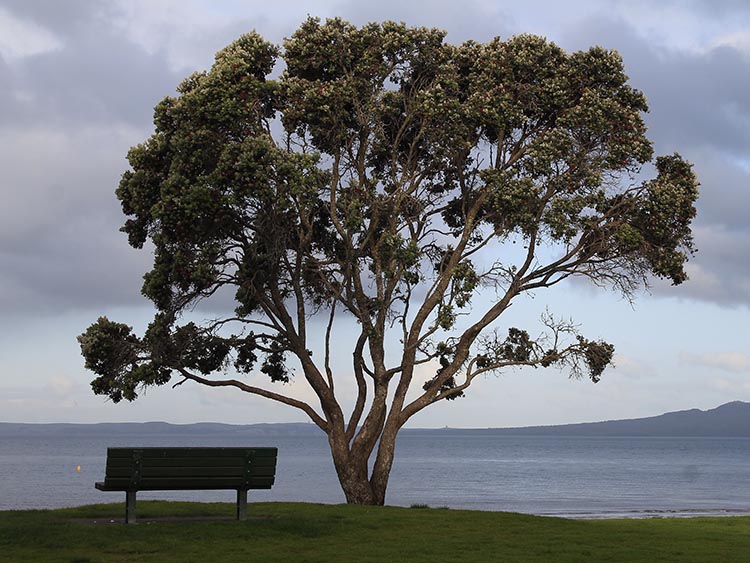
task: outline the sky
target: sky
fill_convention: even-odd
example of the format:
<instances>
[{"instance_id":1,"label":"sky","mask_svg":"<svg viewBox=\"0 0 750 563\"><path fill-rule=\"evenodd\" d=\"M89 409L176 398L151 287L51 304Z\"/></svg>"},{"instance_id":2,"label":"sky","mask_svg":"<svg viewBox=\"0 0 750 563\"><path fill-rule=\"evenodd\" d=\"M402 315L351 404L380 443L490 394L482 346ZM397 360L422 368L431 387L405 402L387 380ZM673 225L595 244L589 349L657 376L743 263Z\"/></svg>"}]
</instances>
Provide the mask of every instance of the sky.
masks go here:
<instances>
[{"instance_id":1,"label":"sky","mask_svg":"<svg viewBox=\"0 0 750 563\"><path fill-rule=\"evenodd\" d=\"M677 288L658 283L630 304L617 294L578 283L552 289L513 305L508 323L533 326L544 309L579 323L585 336L615 343L615 364L596 385L553 370L514 371L475 382L463 399L433 405L411 421L415 427L503 427L632 418L691 408L708 409L733 400L750 401L750 222L750 7L745 0L557 1L442 0L433 2L319 0L260 2L249 0L0 0L0 422L208 421L242 423L306 421L299 411L233 390L186 385L147 390L136 402L115 404L93 394L75 337L102 314L142 331L154 313L140 293L142 275L150 268L150 254L130 248L119 228L125 221L113 192L127 166L126 151L152 134L152 108L191 72L208 68L216 51L251 29L279 45L307 16L342 17L356 24L387 20L447 29L449 43L533 33L546 37L570 52L598 45L621 52L631 84L646 93L650 108L646 121L658 155L678 151L694 164L702 187L694 229L698 253L687 266L691 279ZM311 396L297 379L284 390L303 399ZM352 352L341 345L343 358Z\"/></svg>"}]
</instances>

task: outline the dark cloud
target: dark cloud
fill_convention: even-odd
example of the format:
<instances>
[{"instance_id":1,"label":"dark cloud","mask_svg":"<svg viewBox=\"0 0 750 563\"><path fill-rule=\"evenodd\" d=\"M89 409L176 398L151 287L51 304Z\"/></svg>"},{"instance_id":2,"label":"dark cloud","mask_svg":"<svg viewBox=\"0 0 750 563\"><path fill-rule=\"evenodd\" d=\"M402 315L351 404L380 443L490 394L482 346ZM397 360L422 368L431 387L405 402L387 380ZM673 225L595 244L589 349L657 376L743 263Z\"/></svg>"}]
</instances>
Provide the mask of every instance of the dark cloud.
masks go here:
<instances>
[{"instance_id":1,"label":"dark cloud","mask_svg":"<svg viewBox=\"0 0 750 563\"><path fill-rule=\"evenodd\" d=\"M143 274L150 269L151 257L148 250L136 251L128 246L126 236L117 231L125 220L114 194L121 173L128 167L125 158L129 146L144 141L151 129L153 107L163 96L173 94L176 85L189 71L175 71L165 51L148 52L101 16L102 3L82 1L69 3L47 2L12 2L7 6L17 18L29 20L65 37L60 48L19 59L10 67L0 57L0 163L3 199L0 213L0 309L6 314L27 312L46 315L75 310L100 310L109 306L145 304L140 289ZM200 38L197 42L217 44L204 54L209 64L215 51L253 27L244 19Z\"/></svg>"},{"instance_id":2,"label":"dark cloud","mask_svg":"<svg viewBox=\"0 0 750 563\"><path fill-rule=\"evenodd\" d=\"M731 49L721 48L705 54L664 56L640 62L648 74L647 78L637 70L633 72L643 84L649 98L651 110L648 120L651 135L658 153L679 152L692 161L701 184L701 194L697 204L698 216L695 222L695 241L699 252L692 260L691 279L674 293L727 306L750 305L750 224L747 213L750 206L750 175L748 171L750 148L750 106L745 92L750 91L750 60Z\"/></svg>"},{"instance_id":3,"label":"dark cloud","mask_svg":"<svg viewBox=\"0 0 750 563\"><path fill-rule=\"evenodd\" d=\"M153 106L160 98L172 92L177 81L162 54L149 54L111 27L91 24L91 9L99 4L71 1L70 10L59 11L64 3L31 3L11 3L7 6L17 17L29 19L51 28L81 31L62 42L61 48L14 60L11 66L0 60L0 164L3 201L0 212L0 309L6 314L23 311L46 313L129 303L142 303L139 293L141 275L147 270L147 262L128 248L126 237L117 231L123 220L113 192L126 165L125 155L129 146L143 140L149 133Z\"/></svg>"},{"instance_id":4,"label":"dark cloud","mask_svg":"<svg viewBox=\"0 0 750 563\"><path fill-rule=\"evenodd\" d=\"M644 91L648 99L650 111L646 118L650 128L649 134L661 151L690 148L711 148L726 151L739 155L747 155L750 148L750 98L746 94L750 89L750 58L731 47L718 47L705 52L686 53L658 47L622 20L599 16L583 20L560 36L561 44L570 50L586 49L595 44L620 52L632 85Z\"/></svg>"},{"instance_id":5,"label":"dark cloud","mask_svg":"<svg viewBox=\"0 0 750 563\"><path fill-rule=\"evenodd\" d=\"M708 17L725 16L730 15L734 17L740 17L747 20L750 16L748 9L747 0L673 0L670 2L673 6L685 8L686 6L699 12Z\"/></svg>"},{"instance_id":6,"label":"dark cloud","mask_svg":"<svg viewBox=\"0 0 750 563\"><path fill-rule=\"evenodd\" d=\"M750 150L750 97L746 96L750 88L750 59L731 47L719 47L705 54L684 55L678 54L660 55L653 52L653 58L633 64L632 75L635 83L644 84L651 110L648 121L658 143L668 150L680 147L710 148L738 156L746 156Z\"/></svg>"},{"instance_id":7,"label":"dark cloud","mask_svg":"<svg viewBox=\"0 0 750 563\"><path fill-rule=\"evenodd\" d=\"M699 225L718 226L726 230L750 233L750 225L748 213L750 209L750 160L745 162L732 158L718 151L695 151L690 157L696 162L696 169L700 176L701 185L701 196L698 203L699 213L697 221Z\"/></svg>"},{"instance_id":8,"label":"dark cloud","mask_svg":"<svg viewBox=\"0 0 750 563\"><path fill-rule=\"evenodd\" d=\"M66 127L76 124L86 125L125 123L142 126L150 121L153 107L161 98L173 92L179 80L162 56L149 54L120 35L94 31L67 44L61 49L26 57L16 65L12 82L23 95L11 102L11 107L4 107L8 120L19 125L44 122L49 126Z\"/></svg>"},{"instance_id":9,"label":"dark cloud","mask_svg":"<svg viewBox=\"0 0 750 563\"><path fill-rule=\"evenodd\" d=\"M119 132L114 125L110 131L3 131L0 135L0 169L4 169L3 182L4 196L0 214L0 309L6 313L24 311L46 313L93 307L142 302L139 293L141 274L147 270L147 253L136 253L128 247L125 235L117 231L123 220L114 192L120 172L127 166L124 157L132 131Z\"/></svg>"},{"instance_id":10,"label":"dark cloud","mask_svg":"<svg viewBox=\"0 0 750 563\"><path fill-rule=\"evenodd\" d=\"M58 0L3 0L2 6L19 19L33 22L56 34L68 37L91 28L94 23L100 25L115 13L116 7L112 3L108 3L102 0L66 0L62 3Z\"/></svg>"},{"instance_id":11,"label":"dark cloud","mask_svg":"<svg viewBox=\"0 0 750 563\"><path fill-rule=\"evenodd\" d=\"M676 295L686 298L712 302L725 306L750 305L750 290L746 280L750 279L750 223L747 219L747 211L750 207L750 99L750 57L730 47L719 47L703 52L682 52L661 48L651 43L623 21L605 17L597 17L582 21L561 38L561 44L570 49L583 49L595 44L618 50L622 54L626 70L634 86L644 91L649 101L650 112L646 119L657 154L668 154L677 151L694 163L701 185L694 239L699 252L690 262L691 279L677 289L656 281L653 290L656 295Z\"/></svg>"},{"instance_id":12,"label":"dark cloud","mask_svg":"<svg viewBox=\"0 0 750 563\"><path fill-rule=\"evenodd\" d=\"M6 113L4 109L9 108L12 102L14 82L14 78L11 70L1 55L0 56L0 118L4 118Z\"/></svg>"},{"instance_id":13,"label":"dark cloud","mask_svg":"<svg viewBox=\"0 0 750 563\"><path fill-rule=\"evenodd\" d=\"M374 21L382 21L387 19L406 22L410 26L434 27L449 30L448 41L458 43L471 39L485 41L497 36L507 36L511 28L508 24L513 21L497 2L482 2L471 0L460 2L449 0L438 0L430 2L427 8L424 3L399 0L384 0L376 2L341 2L333 11L338 15L358 25Z\"/></svg>"},{"instance_id":14,"label":"dark cloud","mask_svg":"<svg viewBox=\"0 0 750 563\"><path fill-rule=\"evenodd\" d=\"M0 310L51 312L72 309L99 309L108 305L144 304L139 292L142 274L150 268L149 253L132 251L118 229L124 220L113 194L122 171L127 167L124 157L129 146L144 140L150 131L152 107L194 68L207 66L216 50L254 27L274 42L291 33L305 15L289 16L281 23L250 15L211 30L180 47L183 60L197 59L194 67L177 71L166 50L151 52L128 38L122 26L111 23L117 5L94 0L49 1L5 0L2 5L15 16L42 26L62 41L59 49L19 59L8 65L0 57L0 166L4 199L0 212ZM729 305L750 304L750 259L750 227L745 219L750 206L749 173L744 160L750 152L750 58L727 46L702 53L667 51L651 44L623 21L601 17L584 20L553 39L570 51L598 44L621 51L633 85L645 91L650 101L649 130L659 154L678 150L694 162L703 186L696 232L699 253L691 263L693 280L676 289L655 285L654 292ZM387 0L377 3L341 2L331 11L357 24L388 19L450 30L448 41L481 40L522 31L495 2L432 2L428 11L419 3Z\"/></svg>"},{"instance_id":15,"label":"dark cloud","mask_svg":"<svg viewBox=\"0 0 750 563\"><path fill-rule=\"evenodd\" d=\"M107 235L109 225L98 225L97 229L76 225L67 232L56 233L54 237L41 237L31 242L23 252L7 253L0 251L0 258L4 266L0 276L0 308L6 315L23 312L28 314L55 315L76 310L97 312L109 307L144 304L145 300L140 296L141 274L148 269L147 255L128 249L126 241L115 232Z\"/></svg>"},{"instance_id":16,"label":"dark cloud","mask_svg":"<svg viewBox=\"0 0 750 563\"><path fill-rule=\"evenodd\" d=\"M699 254L688 266L689 280L678 287L673 287L661 282L654 284L653 293L659 296L674 297L714 303L725 307L750 306L750 291L748 258L750 246L750 234L746 231L728 230L721 228L696 228L696 239L699 249Z\"/></svg>"}]
</instances>

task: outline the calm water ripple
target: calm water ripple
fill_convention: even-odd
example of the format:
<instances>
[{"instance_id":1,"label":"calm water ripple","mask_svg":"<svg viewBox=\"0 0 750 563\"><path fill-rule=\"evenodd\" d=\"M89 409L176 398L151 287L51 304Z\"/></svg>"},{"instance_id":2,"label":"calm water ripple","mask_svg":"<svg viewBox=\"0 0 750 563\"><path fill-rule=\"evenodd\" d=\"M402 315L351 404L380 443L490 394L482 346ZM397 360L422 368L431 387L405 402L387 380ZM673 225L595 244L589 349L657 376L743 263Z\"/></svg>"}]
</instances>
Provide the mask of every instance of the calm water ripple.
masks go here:
<instances>
[{"instance_id":1,"label":"calm water ripple","mask_svg":"<svg viewBox=\"0 0 750 563\"><path fill-rule=\"evenodd\" d=\"M750 438L649 438L637 437L481 436L468 434L445 436L407 434L400 438L389 488L388 504L406 506L418 504L440 507L509 511L580 518L642 517L750 514ZM0 436L0 509L54 508L94 503L123 501L123 493L104 493L94 489L94 482L103 479L107 446L274 446L279 448L277 483L271 491L250 491L251 501L343 502L324 436L268 436L263 438L198 436L103 436L84 437ZM232 491L139 492L139 498L212 501L234 501Z\"/></svg>"}]
</instances>

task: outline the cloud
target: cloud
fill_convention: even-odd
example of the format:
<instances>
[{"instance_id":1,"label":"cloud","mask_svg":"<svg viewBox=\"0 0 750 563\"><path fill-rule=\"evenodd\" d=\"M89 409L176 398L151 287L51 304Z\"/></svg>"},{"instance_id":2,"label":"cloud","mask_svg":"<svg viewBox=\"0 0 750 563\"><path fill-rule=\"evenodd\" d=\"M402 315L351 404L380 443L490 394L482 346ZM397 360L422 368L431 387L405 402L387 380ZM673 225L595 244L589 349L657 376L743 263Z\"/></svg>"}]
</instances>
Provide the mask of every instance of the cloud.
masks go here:
<instances>
[{"instance_id":1,"label":"cloud","mask_svg":"<svg viewBox=\"0 0 750 563\"><path fill-rule=\"evenodd\" d=\"M109 132L91 129L67 133L44 130L0 130L0 168L3 172L5 193L0 212L0 307L5 313L26 311L61 312L76 308L99 308L110 305L142 302L139 292L142 274L147 270L149 253L135 251L128 246L125 235L117 231L123 220L114 192L121 171L125 169L124 153L138 132L113 127Z\"/></svg>"},{"instance_id":2,"label":"cloud","mask_svg":"<svg viewBox=\"0 0 750 563\"><path fill-rule=\"evenodd\" d=\"M675 51L690 51L699 52L711 46L713 38L721 34L747 28L748 18L747 4L742 0L662 0L655 2L648 0L612 0L608 7L610 14L615 14L637 30L640 36L648 43Z\"/></svg>"},{"instance_id":3,"label":"cloud","mask_svg":"<svg viewBox=\"0 0 750 563\"><path fill-rule=\"evenodd\" d=\"M2 173L3 204L0 209L0 307L6 314L29 312L48 314L75 310L144 303L139 293L142 274L148 270L149 252L134 252L118 229L125 222L114 194L121 173L127 168L125 156L129 147L144 140L150 133L152 108L165 95L172 93L179 79L161 53L150 54L107 23L107 5L101 2L73 1L63 6L56 2L9 2L4 7L16 20L60 39L53 49L35 49L7 64L0 56L0 169Z\"/></svg>"},{"instance_id":4,"label":"cloud","mask_svg":"<svg viewBox=\"0 0 750 563\"><path fill-rule=\"evenodd\" d=\"M45 386L45 393L60 399L65 399L71 394L78 385L76 381L64 375L59 375L50 378Z\"/></svg>"},{"instance_id":5,"label":"cloud","mask_svg":"<svg viewBox=\"0 0 750 563\"><path fill-rule=\"evenodd\" d=\"M694 260L687 265L689 280L680 286L674 287L661 280L654 284L653 293L658 296L670 296L712 302L725 307L750 306L750 266L748 259L748 248L750 248L750 233L747 229L737 230L729 230L719 225L695 228L696 242L699 252Z\"/></svg>"},{"instance_id":6,"label":"cloud","mask_svg":"<svg viewBox=\"0 0 750 563\"><path fill-rule=\"evenodd\" d=\"M750 206L750 167L747 156L750 152L750 99L746 94L750 89L750 57L733 46L711 46L709 41L705 48L690 50L669 48L644 38L644 28L636 29L632 17L626 21L621 10L618 15L600 15L583 19L562 34L562 44L571 49L582 49L593 43L616 49L622 54L626 70L634 86L644 91L649 101L650 111L646 119L657 154L667 154L677 151L692 162L701 185L694 231L697 252L688 265L689 281L676 288L658 280L653 283L653 294L659 296L675 296L727 306L750 305L750 262L747 250L750 246L750 224L747 220L747 210ZM677 3L668 3L661 7L682 13ZM641 3L636 3L635 10L649 10ZM696 13L686 15L693 22ZM677 31L684 28L663 26Z\"/></svg>"},{"instance_id":7,"label":"cloud","mask_svg":"<svg viewBox=\"0 0 750 563\"><path fill-rule=\"evenodd\" d=\"M740 352L728 352L696 354L684 352L680 354L680 359L683 363L718 369L724 371L736 373L750 373L750 355Z\"/></svg>"},{"instance_id":8,"label":"cloud","mask_svg":"<svg viewBox=\"0 0 750 563\"><path fill-rule=\"evenodd\" d=\"M31 22L20 20L15 17L5 9L0 6L0 54L8 58L18 58L56 50L61 46L60 40L47 30Z\"/></svg>"},{"instance_id":9,"label":"cloud","mask_svg":"<svg viewBox=\"0 0 750 563\"><path fill-rule=\"evenodd\" d=\"M746 56L750 55L750 33L746 31L734 31L736 32L727 33L720 36L713 41L712 48L730 47L742 53Z\"/></svg>"},{"instance_id":10,"label":"cloud","mask_svg":"<svg viewBox=\"0 0 750 563\"><path fill-rule=\"evenodd\" d=\"M255 10L243 5L228 7L208 2L104 2L100 0L41 1L4 0L0 21L19 22L29 30L29 44L10 62L0 55L0 169L3 175L4 200L0 210L0 306L5 311L61 311L144 303L139 293L142 274L150 268L149 253L132 251L118 229L124 220L113 192L124 169L127 148L144 140L150 132L152 107L192 70L209 65L215 51L245 31L256 27L269 39L277 42L294 30L309 8L299 1L288 10ZM647 117L659 152L681 151L694 162L703 185L695 238L700 252L689 265L693 280L676 289L656 284L654 293L730 305L750 304L750 259L750 231L745 210L750 208L749 169L742 164L750 152L750 60L730 39L700 51L677 52L649 43L630 22L589 6L589 16L565 16L566 28L553 38L570 50L598 43L621 50L634 85L647 91L653 112ZM450 42L509 35L540 6L523 13L506 11L493 2L477 0L462 4L440 0L429 5L389 0L375 4L332 0L314 6L320 16L339 14L359 24L372 20L401 19L409 24L450 28ZM612 12L623 14L624 6L614 2Z\"/></svg>"},{"instance_id":11,"label":"cloud","mask_svg":"<svg viewBox=\"0 0 750 563\"><path fill-rule=\"evenodd\" d=\"M745 94L750 88L750 60L734 47L717 47L704 54L663 54L641 62L632 72L635 82L648 82L646 90L651 110L648 121L658 146L666 153L677 149L685 154L689 150L710 148L740 157L746 156L750 147L750 100Z\"/></svg>"},{"instance_id":12,"label":"cloud","mask_svg":"<svg viewBox=\"0 0 750 563\"><path fill-rule=\"evenodd\" d=\"M164 95L171 95L179 81L200 64L194 63L189 70L176 70L174 61L197 59L198 50L209 65L216 50L250 28L250 17L213 13L195 3L160 2L114 3L95 0L72 0L64 5L54 1L31 2L7 0L0 13L23 30L32 28L39 37L56 37L54 45L28 47L10 64L0 54L0 167L3 177L3 204L0 209L0 308L6 313L47 313L144 303L140 293L141 277L150 267L149 252L131 250L119 228L125 220L113 193L126 166L125 156L129 147L146 139L150 133L153 107Z\"/></svg>"},{"instance_id":13,"label":"cloud","mask_svg":"<svg viewBox=\"0 0 750 563\"><path fill-rule=\"evenodd\" d=\"M739 23L750 20L750 14L747 9L747 2L744 0L690 0L686 2L682 0L671 0L671 4L692 10L695 9L699 18L705 20L705 17L710 16L716 17L717 14L722 17L733 20ZM620 0L624 3L627 4L624 0Z\"/></svg>"},{"instance_id":14,"label":"cloud","mask_svg":"<svg viewBox=\"0 0 750 563\"><path fill-rule=\"evenodd\" d=\"M637 380L643 377L652 377L656 375L654 368L646 363L629 356L619 354L615 354L613 361L613 370L615 374L624 376L629 379Z\"/></svg>"},{"instance_id":15,"label":"cloud","mask_svg":"<svg viewBox=\"0 0 750 563\"><path fill-rule=\"evenodd\" d=\"M568 49L585 49L594 44L619 51L623 57L626 72L630 77L631 84L645 92L651 112L646 116L650 137L655 141L657 152L668 152L707 149L726 151L744 157L750 147L750 132L746 126L750 113L750 99L744 94L750 87L750 60L738 49L728 46L709 47L699 50L671 49L652 41L621 15L596 15L582 19L565 30L560 37L561 44ZM681 26L668 27L662 25L661 29L683 30Z\"/></svg>"},{"instance_id":16,"label":"cloud","mask_svg":"<svg viewBox=\"0 0 750 563\"><path fill-rule=\"evenodd\" d=\"M697 220L699 225L716 228L720 225L726 230L739 231L750 230L747 211L750 207L750 168L746 160L734 158L717 150L708 149L694 152L692 156L696 163L695 168L701 183L698 205L699 214Z\"/></svg>"},{"instance_id":17,"label":"cloud","mask_svg":"<svg viewBox=\"0 0 750 563\"><path fill-rule=\"evenodd\" d=\"M289 16L279 21L271 19L265 11L261 12L247 5L231 9L222 8L222 3L175 0L122 0L116 3L117 12L111 23L123 36L150 54L163 57L173 70L187 75L195 70L206 68L212 64L215 53L242 34L259 29L267 40L279 43L285 35L291 33L299 22L291 24Z\"/></svg>"},{"instance_id":18,"label":"cloud","mask_svg":"<svg viewBox=\"0 0 750 563\"><path fill-rule=\"evenodd\" d=\"M723 378L712 378L710 381L710 386L729 397L747 397L750 392L750 381L740 381Z\"/></svg>"},{"instance_id":19,"label":"cloud","mask_svg":"<svg viewBox=\"0 0 750 563\"><path fill-rule=\"evenodd\" d=\"M67 0L63 3L56 0L36 0L32 2L25 0L3 0L3 8L27 25L36 27L58 36L71 37L97 23L100 28L112 15L112 4L103 0Z\"/></svg>"},{"instance_id":20,"label":"cloud","mask_svg":"<svg viewBox=\"0 0 750 563\"><path fill-rule=\"evenodd\" d=\"M180 78L172 72L165 60L156 55L150 55L125 39L100 30L80 36L60 49L26 58L18 64L14 74L15 88L24 94L10 110L5 112L9 122L24 125L31 123L46 123L48 127L67 129L78 124L109 126L116 123L125 123L135 126L143 126L150 122L154 105L166 95L173 93Z\"/></svg>"},{"instance_id":21,"label":"cloud","mask_svg":"<svg viewBox=\"0 0 750 563\"><path fill-rule=\"evenodd\" d=\"M374 21L393 20L406 22L409 26L422 26L449 29L448 42L457 43L471 39L485 41L497 36L509 35L511 19L498 3L476 0L457 2L450 0L440 0L432 1L427 4L419 2L406 2L399 0L384 0L377 2L342 1L334 9L334 13L358 25Z\"/></svg>"}]
</instances>

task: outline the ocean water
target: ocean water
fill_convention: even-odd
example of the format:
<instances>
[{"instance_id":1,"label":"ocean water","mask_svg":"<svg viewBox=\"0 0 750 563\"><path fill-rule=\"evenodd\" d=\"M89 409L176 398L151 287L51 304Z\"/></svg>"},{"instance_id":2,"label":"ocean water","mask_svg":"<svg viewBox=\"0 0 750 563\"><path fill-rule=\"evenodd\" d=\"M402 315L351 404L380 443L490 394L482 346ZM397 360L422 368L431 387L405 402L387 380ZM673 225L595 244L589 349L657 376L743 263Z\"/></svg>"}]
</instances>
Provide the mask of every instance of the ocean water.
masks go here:
<instances>
[{"instance_id":1,"label":"ocean water","mask_svg":"<svg viewBox=\"0 0 750 563\"><path fill-rule=\"evenodd\" d=\"M445 436L405 434L399 438L386 504L405 506L424 503L429 506L515 512L581 518L717 515L750 514L750 439L724 438L493 436L470 434ZM92 436L82 437L0 436L0 510L65 507L93 503L124 501L124 493L107 493L96 490L93 483L103 479L107 446L273 446L279 448L276 484L271 490L249 491L249 501L298 501L328 503L344 503L324 436L266 436L262 438L195 436ZM233 491L180 491L172 492L139 492L139 498L212 501L234 501Z\"/></svg>"}]
</instances>

